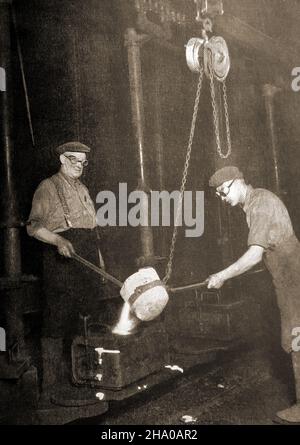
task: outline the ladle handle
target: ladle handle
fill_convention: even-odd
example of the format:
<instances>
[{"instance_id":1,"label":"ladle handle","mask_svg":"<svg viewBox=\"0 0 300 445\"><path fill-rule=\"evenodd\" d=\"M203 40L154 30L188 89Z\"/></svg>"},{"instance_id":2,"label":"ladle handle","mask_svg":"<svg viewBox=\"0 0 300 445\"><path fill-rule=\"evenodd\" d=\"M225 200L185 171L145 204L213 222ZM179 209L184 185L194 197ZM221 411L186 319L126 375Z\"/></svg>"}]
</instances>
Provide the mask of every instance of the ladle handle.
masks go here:
<instances>
[{"instance_id":1,"label":"ladle handle","mask_svg":"<svg viewBox=\"0 0 300 445\"><path fill-rule=\"evenodd\" d=\"M72 258L84 265L103 277L110 281L114 284L121 288L123 285L123 283L113 276L108 273L107 272L91 263L77 254L73 252L72 257Z\"/></svg>"},{"instance_id":2,"label":"ladle handle","mask_svg":"<svg viewBox=\"0 0 300 445\"><path fill-rule=\"evenodd\" d=\"M204 280L206 281L200 283L196 283L180 287L172 288L168 288L168 290L172 293L178 293L184 291L195 290L202 287L207 286L208 282L208 280Z\"/></svg>"},{"instance_id":3,"label":"ladle handle","mask_svg":"<svg viewBox=\"0 0 300 445\"><path fill-rule=\"evenodd\" d=\"M196 290L199 288L203 287L207 287L207 285L209 281L209 279L206 279L205 281L188 285L182 286L183 287L168 288L169 292L174 293L178 293L184 291ZM262 272L263 272L266 270L261 268L261 269L251 271L244 273L242 277L245 276L254 274Z\"/></svg>"}]
</instances>

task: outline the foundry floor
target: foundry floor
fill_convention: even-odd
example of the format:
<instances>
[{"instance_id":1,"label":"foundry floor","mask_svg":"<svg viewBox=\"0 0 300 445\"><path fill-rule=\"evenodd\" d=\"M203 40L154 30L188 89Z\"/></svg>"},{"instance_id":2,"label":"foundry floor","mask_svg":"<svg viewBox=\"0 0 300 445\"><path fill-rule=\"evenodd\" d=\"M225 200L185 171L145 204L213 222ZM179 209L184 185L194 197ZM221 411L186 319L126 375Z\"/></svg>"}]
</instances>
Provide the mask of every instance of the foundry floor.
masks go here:
<instances>
[{"instance_id":1,"label":"foundry floor","mask_svg":"<svg viewBox=\"0 0 300 445\"><path fill-rule=\"evenodd\" d=\"M153 388L141 396L136 396L126 401L110 403L108 412L100 417L87 420L78 420L75 424L114 425L184 425L183 416L190 416L193 420L192 424L239 425L270 425L277 411L286 407L293 403L295 397L293 385L293 372L288 357L279 350L271 354L258 349L248 350L242 349L229 354L211 364L197 367L183 374L173 382L162 387Z\"/></svg>"}]
</instances>

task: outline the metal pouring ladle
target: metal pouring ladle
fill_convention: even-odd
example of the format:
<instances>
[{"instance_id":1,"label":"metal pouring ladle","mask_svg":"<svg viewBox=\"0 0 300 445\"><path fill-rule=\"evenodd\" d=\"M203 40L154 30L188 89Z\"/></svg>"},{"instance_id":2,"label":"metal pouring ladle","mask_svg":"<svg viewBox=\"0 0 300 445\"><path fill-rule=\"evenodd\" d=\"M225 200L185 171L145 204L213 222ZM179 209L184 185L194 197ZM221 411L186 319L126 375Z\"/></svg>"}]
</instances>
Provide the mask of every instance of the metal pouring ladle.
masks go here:
<instances>
[{"instance_id":1,"label":"metal pouring ladle","mask_svg":"<svg viewBox=\"0 0 300 445\"><path fill-rule=\"evenodd\" d=\"M157 317L162 312L169 300L168 293L178 293L184 291L195 290L208 285L208 279L202 282L192 284L179 287L169 288L160 280L155 270L150 267L141 269L136 273L128 277L124 283L119 280L107 272L75 253L73 253L72 258L106 279L110 281L121 289L120 293L123 299L130 304L130 306L137 318L143 321L149 321ZM264 269L246 272L244 275L251 275L263 271Z\"/></svg>"},{"instance_id":2,"label":"metal pouring ladle","mask_svg":"<svg viewBox=\"0 0 300 445\"><path fill-rule=\"evenodd\" d=\"M159 277L155 270L151 267L142 268L137 272L126 279L124 283L102 269L89 262L89 261L75 253L71 255L74 259L116 285L121 288L120 293L125 302L129 304L131 312L141 321L149 321L154 319L162 312L169 300L168 293L166 287Z\"/></svg>"},{"instance_id":3,"label":"metal pouring ladle","mask_svg":"<svg viewBox=\"0 0 300 445\"><path fill-rule=\"evenodd\" d=\"M126 279L124 283L119 280L107 272L75 253L72 254L72 258L111 282L120 288L121 288L120 293L125 302L128 302L132 311L139 320L145 321L149 321L157 317L162 312L169 300L168 292L175 293L184 290L190 290L204 287L207 283L207 281L183 287L173 288L169 288L162 282L154 269L150 267L143 268Z\"/></svg>"},{"instance_id":4,"label":"metal pouring ladle","mask_svg":"<svg viewBox=\"0 0 300 445\"><path fill-rule=\"evenodd\" d=\"M73 258L82 264L89 268L114 284L119 287L122 288L122 287L124 283L119 280L107 272L100 268L96 266L92 263L75 253L73 254L72 255L72 259ZM190 285L182 286L183 287L168 288L168 290L172 293L176 293L180 292L184 290L191 290L206 286L208 282L208 280L199 283L195 283Z\"/></svg>"}]
</instances>

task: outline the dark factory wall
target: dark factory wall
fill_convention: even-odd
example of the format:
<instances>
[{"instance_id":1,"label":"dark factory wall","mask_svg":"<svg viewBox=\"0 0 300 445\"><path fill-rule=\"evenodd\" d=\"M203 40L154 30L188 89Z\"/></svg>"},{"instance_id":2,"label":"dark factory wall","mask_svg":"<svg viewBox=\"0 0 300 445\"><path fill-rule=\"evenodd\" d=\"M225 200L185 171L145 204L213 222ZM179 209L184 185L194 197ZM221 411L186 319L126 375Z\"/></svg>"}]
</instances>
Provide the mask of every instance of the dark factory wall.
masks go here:
<instances>
[{"instance_id":1,"label":"dark factory wall","mask_svg":"<svg viewBox=\"0 0 300 445\"><path fill-rule=\"evenodd\" d=\"M130 98L126 49L124 43L124 30L135 22L130 14L132 3L103 0L50 0L18 0L15 4L31 107L33 126L36 146L32 149L25 114L25 106L20 105L16 131L18 171L23 167L18 183L22 213L25 220L29 212L33 190L42 179L55 172L57 165L51 149L66 140L78 139L94 148L90 165L84 179L94 199L98 192L105 189L117 191L119 182L128 182L128 191L137 188L137 163L131 121ZM142 47L142 69L146 122L146 161L152 189L179 190L185 154L189 133L198 76L188 71L183 52L181 56L149 41ZM181 230L178 243L173 281L178 283L204 279L209 274L238 256L246 248L247 228L242 213L234 209L225 210L208 189L207 181L216 166L225 165L216 156L208 80L203 86L187 190L205 190L205 234L199 238L185 238ZM286 80L291 67L273 65L234 41L223 32L232 56L231 71L227 82L233 146L233 155L226 163L237 163L254 186L272 187L270 172L272 169L262 86L279 78ZM282 181L289 184L286 199L299 235L299 199L297 175L300 156L295 156L299 134L295 109L299 110L300 100L291 93L282 94L278 99L279 143L282 150ZM137 232L134 228L106 227L102 229L104 255L109 270L122 279L137 269L135 261L140 253ZM224 1L225 13L231 13L276 38L282 38L283 31L274 25L279 11L267 2L248 2ZM23 234L23 254L24 270L39 273L39 261L34 262L32 252L39 258L39 244ZM155 230L156 255L168 256L171 229ZM178 37L178 44L183 46L191 35L187 31ZM159 161L158 143L163 147L163 163ZM104 293L107 298L114 292L109 288ZM284 29L286 40L289 31ZM221 232L218 211L221 216Z\"/></svg>"}]
</instances>

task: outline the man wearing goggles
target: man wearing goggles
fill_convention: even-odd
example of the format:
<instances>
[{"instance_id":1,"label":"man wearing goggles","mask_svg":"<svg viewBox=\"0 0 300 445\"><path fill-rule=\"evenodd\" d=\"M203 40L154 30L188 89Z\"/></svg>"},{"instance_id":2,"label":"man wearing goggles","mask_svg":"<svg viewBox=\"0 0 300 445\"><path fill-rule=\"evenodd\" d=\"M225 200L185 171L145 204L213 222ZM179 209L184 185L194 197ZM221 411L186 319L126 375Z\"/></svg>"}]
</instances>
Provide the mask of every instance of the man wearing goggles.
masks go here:
<instances>
[{"instance_id":1,"label":"man wearing goggles","mask_svg":"<svg viewBox=\"0 0 300 445\"><path fill-rule=\"evenodd\" d=\"M43 242L43 278L45 301L42 338L43 378L43 395L48 400L54 397L57 385L63 382L70 366L70 345L74 335L78 335L79 315L97 313L97 306L100 300L99 280L96 275L80 267L77 262L70 259L75 251L93 263L103 267L96 224L96 215L93 203L87 188L80 180L84 168L88 163L86 156L90 151L89 147L79 142L69 142L56 147L55 153L60 162L60 168L57 173L41 182L34 195L27 228L28 234ZM67 359L63 351L69 351Z\"/></svg>"},{"instance_id":2,"label":"man wearing goggles","mask_svg":"<svg viewBox=\"0 0 300 445\"><path fill-rule=\"evenodd\" d=\"M219 289L227 280L240 275L249 270L263 259L266 266L272 276L281 317L282 347L287 353L291 353L295 379L297 401L293 406L277 413L277 420L286 423L300 423L300 353L293 349L293 330L300 327L300 244L294 232L288 212L284 204L273 192L260 188L255 189L250 185L246 184L242 173L237 167L229 166L219 170L210 178L209 185L215 188L218 197L231 206L241 206L245 214L249 229L248 242L248 250L235 262L223 270L210 276L208 280L208 288L214 288Z\"/></svg>"}]
</instances>

